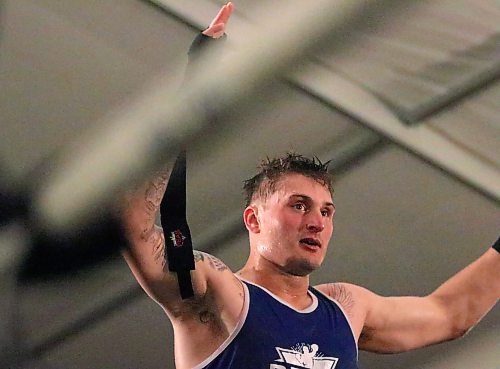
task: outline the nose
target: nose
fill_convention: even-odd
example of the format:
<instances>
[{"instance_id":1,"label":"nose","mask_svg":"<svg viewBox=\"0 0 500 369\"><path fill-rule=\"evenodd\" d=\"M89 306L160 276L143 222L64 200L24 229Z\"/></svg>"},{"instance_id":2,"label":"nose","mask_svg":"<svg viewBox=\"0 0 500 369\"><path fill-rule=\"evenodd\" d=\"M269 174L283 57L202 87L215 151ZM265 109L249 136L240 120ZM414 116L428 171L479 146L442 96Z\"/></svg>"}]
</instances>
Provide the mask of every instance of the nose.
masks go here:
<instances>
[{"instance_id":1,"label":"nose","mask_svg":"<svg viewBox=\"0 0 500 369\"><path fill-rule=\"evenodd\" d=\"M307 219L306 228L309 231L314 233L318 233L324 230L325 226L325 220L323 216L320 211L316 212L312 212L309 214L309 218Z\"/></svg>"}]
</instances>

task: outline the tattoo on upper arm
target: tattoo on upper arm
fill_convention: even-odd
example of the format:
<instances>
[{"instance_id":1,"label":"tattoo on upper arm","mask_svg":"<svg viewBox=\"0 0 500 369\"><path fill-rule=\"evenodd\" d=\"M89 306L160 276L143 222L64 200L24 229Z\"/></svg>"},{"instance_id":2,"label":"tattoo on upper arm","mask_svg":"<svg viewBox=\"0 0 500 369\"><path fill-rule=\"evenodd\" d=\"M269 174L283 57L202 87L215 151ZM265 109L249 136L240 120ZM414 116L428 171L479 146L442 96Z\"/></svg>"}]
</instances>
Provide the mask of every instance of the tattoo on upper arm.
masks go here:
<instances>
[{"instance_id":1,"label":"tattoo on upper arm","mask_svg":"<svg viewBox=\"0 0 500 369\"><path fill-rule=\"evenodd\" d=\"M328 295L338 301L348 314L352 314L355 302L352 294L344 285L336 283L330 283L327 285L328 291Z\"/></svg>"},{"instance_id":2,"label":"tattoo on upper arm","mask_svg":"<svg viewBox=\"0 0 500 369\"><path fill-rule=\"evenodd\" d=\"M147 244L151 246L154 259L156 263L164 267L166 263L165 254L165 243L164 234L162 228L157 226L155 226L148 232L143 233L143 239Z\"/></svg>"},{"instance_id":3,"label":"tattoo on upper arm","mask_svg":"<svg viewBox=\"0 0 500 369\"><path fill-rule=\"evenodd\" d=\"M210 254L206 254L207 258L209 261L210 266L218 271L224 271L228 269L228 267L219 259Z\"/></svg>"},{"instance_id":4,"label":"tattoo on upper arm","mask_svg":"<svg viewBox=\"0 0 500 369\"><path fill-rule=\"evenodd\" d=\"M210 267L218 271L223 271L228 269L228 267L219 259L214 256L200 251L194 250L193 253L194 258L195 262L204 261L207 259L209 263Z\"/></svg>"},{"instance_id":5,"label":"tattoo on upper arm","mask_svg":"<svg viewBox=\"0 0 500 369\"><path fill-rule=\"evenodd\" d=\"M168 183L169 175L165 173L163 173L149 183L145 193L146 207L149 212L154 215L159 208L160 204Z\"/></svg>"},{"instance_id":6,"label":"tattoo on upper arm","mask_svg":"<svg viewBox=\"0 0 500 369\"><path fill-rule=\"evenodd\" d=\"M131 228L133 228L133 233L140 232L139 236L142 240L147 241L155 231L156 217L161 204L162 198L165 192L168 182L169 176L169 172L158 174L157 178L145 185L133 195L132 194L126 197L127 205L124 211L125 218Z\"/></svg>"}]
</instances>

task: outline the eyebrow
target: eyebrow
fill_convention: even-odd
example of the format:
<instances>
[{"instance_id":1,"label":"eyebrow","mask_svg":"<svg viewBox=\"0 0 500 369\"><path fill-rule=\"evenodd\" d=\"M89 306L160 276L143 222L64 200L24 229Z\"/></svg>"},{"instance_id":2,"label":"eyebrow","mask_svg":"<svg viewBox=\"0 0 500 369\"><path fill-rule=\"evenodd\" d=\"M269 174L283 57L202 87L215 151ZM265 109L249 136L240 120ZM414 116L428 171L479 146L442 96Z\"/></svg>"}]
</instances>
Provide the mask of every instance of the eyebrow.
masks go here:
<instances>
[{"instance_id":1,"label":"eyebrow","mask_svg":"<svg viewBox=\"0 0 500 369\"><path fill-rule=\"evenodd\" d=\"M304 194L292 194L290 197L290 199L296 197L301 198L309 202L313 202L313 200L311 197ZM335 205L331 202L327 202L323 205L333 207L335 210Z\"/></svg>"}]
</instances>

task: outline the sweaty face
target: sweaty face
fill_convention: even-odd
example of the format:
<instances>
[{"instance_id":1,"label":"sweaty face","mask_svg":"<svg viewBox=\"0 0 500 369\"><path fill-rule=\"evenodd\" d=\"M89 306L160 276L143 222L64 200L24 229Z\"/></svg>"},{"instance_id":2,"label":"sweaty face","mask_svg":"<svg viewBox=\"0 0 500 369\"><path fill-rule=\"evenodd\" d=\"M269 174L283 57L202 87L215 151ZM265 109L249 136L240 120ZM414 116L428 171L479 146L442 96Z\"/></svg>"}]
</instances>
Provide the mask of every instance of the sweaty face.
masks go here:
<instances>
[{"instance_id":1,"label":"sweaty face","mask_svg":"<svg viewBox=\"0 0 500 369\"><path fill-rule=\"evenodd\" d=\"M320 183L311 178L298 174L290 174L283 177L278 183L276 192L271 195L264 201L258 205L259 212L260 232L257 238L257 250L260 256L278 266L286 273L299 276L307 275L320 266L324 259L329 241L333 231L333 217L335 210L329 190Z\"/></svg>"}]
</instances>

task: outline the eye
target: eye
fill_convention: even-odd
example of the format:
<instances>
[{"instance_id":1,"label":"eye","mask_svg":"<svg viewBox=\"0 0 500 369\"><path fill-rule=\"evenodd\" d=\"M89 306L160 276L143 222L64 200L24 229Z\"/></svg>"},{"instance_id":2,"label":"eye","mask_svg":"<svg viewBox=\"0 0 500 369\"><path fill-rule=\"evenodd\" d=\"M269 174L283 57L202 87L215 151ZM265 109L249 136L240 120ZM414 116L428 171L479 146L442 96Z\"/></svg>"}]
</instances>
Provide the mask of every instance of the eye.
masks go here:
<instances>
[{"instance_id":1,"label":"eye","mask_svg":"<svg viewBox=\"0 0 500 369\"><path fill-rule=\"evenodd\" d=\"M325 209L324 208L321 212L321 214L325 217L333 217L334 212L335 211L329 208Z\"/></svg>"},{"instance_id":2,"label":"eye","mask_svg":"<svg viewBox=\"0 0 500 369\"><path fill-rule=\"evenodd\" d=\"M292 206L292 207L296 209L297 210L305 210L305 205L302 203L297 203Z\"/></svg>"}]
</instances>

